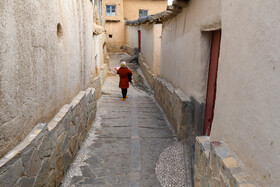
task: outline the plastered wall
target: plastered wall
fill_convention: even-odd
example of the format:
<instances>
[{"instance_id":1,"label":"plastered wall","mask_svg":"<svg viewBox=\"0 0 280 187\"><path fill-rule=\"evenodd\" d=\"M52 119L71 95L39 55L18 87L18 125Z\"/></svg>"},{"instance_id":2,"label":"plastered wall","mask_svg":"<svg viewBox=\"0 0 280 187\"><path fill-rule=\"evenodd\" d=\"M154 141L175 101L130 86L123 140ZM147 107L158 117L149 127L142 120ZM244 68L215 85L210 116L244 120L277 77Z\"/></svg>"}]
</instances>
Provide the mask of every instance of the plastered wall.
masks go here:
<instances>
[{"instance_id":1,"label":"plastered wall","mask_svg":"<svg viewBox=\"0 0 280 187\"><path fill-rule=\"evenodd\" d=\"M125 27L124 20L119 21L121 22L106 22L106 31L107 43L110 45L114 44L115 45L123 45L125 41ZM109 37L109 35L112 35L112 38Z\"/></svg>"},{"instance_id":2,"label":"plastered wall","mask_svg":"<svg viewBox=\"0 0 280 187\"><path fill-rule=\"evenodd\" d=\"M123 5L124 7L123 2L123 0L102 0L103 11L104 17L106 20L117 21L123 20L124 12ZM116 7L116 15L114 16L107 16L106 13L106 5L115 5Z\"/></svg>"},{"instance_id":3,"label":"plastered wall","mask_svg":"<svg viewBox=\"0 0 280 187\"><path fill-rule=\"evenodd\" d=\"M154 34L153 43L154 43L153 50L154 51L153 56L153 73L157 75L161 74L160 73L160 69L161 51L161 46L162 30L162 24L154 24L153 27L153 36Z\"/></svg>"},{"instance_id":4,"label":"plastered wall","mask_svg":"<svg viewBox=\"0 0 280 187\"><path fill-rule=\"evenodd\" d=\"M106 20L105 29L106 27L106 35L107 43L110 45L114 44L115 45L119 45L124 43L125 32L124 27L124 22L123 18L124 14L123 4L123 0L116 0L118 1L112 0L103 0L102 2L103 10L103 14ZM115 5L116 7L116 16L106 16L106 5ZM109 35L112 35L112 37L109 37Z\"/></svg>"},{"instance_id":5,"label":"plastered wall","mask_svg":"<svg viewBox=\"0 0 280 187\"><path fill-rule=\"evenodd\" d=\"M124 19L127 20L135 20L139 18L139 9L148 10L148 15L150 15L161 12L165 10L166 10L167 4L168 4L167 0L158 0L154 1L150 0L124 0Z\"/></svg>"},{"instance_id":6,"label":"plastered wall","mask_svg":"<svg viewBox=\"0 0 280 187\"><path fill-rule=\"evenodd\" d=\"M239 0L235 1L223 1L222 6L222 21L223 29L220 60L218 76L215 115L212 128L211 141L216 140L225 141L244 163L252 169L253 173L257 175L264 186L278 186L280 181L279 175L280 161L279 163L280 148L279 146L280 140L279 134L280 114L279 102L280 84L279 85L280 73L279 65L280 55L279 51L280 45L280 39L279 35L280 29L279 21L278 17L280 9L280 1L263 1L257 0L252 2Z\"/></svg>"},{"instance_id":7,"label":"plastered wall","mask_svg":"<svg viewBox=\"0 0 280 187\"><path fill-rule=\"evenodd\" d=\"M104 0L103 3L103 13L106 20L106 33L107 41L108 45L113 46L119 46L125 44L126 42L127 35L125 25L125 21L128 20L134 20L139 18L139 9L143 9L148 10L148 14L154 14L165 10L167 6L167 1L151 1L136 0L138 1L130 0L116 0L118 1L112 0ZM116 5L116 16L106 16L106 5Z\"/></svg>"},{"instance_id":8,"label":"plastered wall","mask_svg":"<svg viewBox=\"0 0 280 187\"><path fill-rule=\"evenodd\" d=\"M146 60L150 67L153 67L153 56L154 50L153 52L154 44L154 34L153 25L148 25L146 26L141 26L139 30L141 31L141 53L145 56ZM136 31L136 36L138 42L138 31ZM134 47L138 47L138 45Z\"/></svg>"},{"instance_id":9,"label":"plastered wall","mask_svg":"<svg viewBox=\"0 0 280 187\"><path fill-rule=\"evenodd\" d=\"M94 47L93 40L93 4L88 0L71 0L29 1L25 0L19 1L9 1L5 0L0 2L0 71L0 158L22 140L33 128L39 122L48 122L63 105L68 102L81 90L86 89L91 76L94 63L93 54Z\"/></svg>"},{"instance_id":10,"label":"plastered wall","mask_svg":"<svg viewBox=\"0 0 280 187\"><path fill-rule=\"evenodd\" d=\"M137 47L138 49L138 31L140 28L140 26L128 26L124 27L126 28L126 43L127 45L133 47Z\"/></svg>"},{"instance_id":11,"label":"plastered wall","mask_svg":"<svg viewBox=\"0 0 280 187\"><path fill-rule=\"evenodd\" d=\"M93 40L94 45L93 56L93 61L92 72L91 77L95 77L99 75L100 75L101 71L101 67L103 66L105 62L104 61L106 53L106 44L105 46L106 38L106 34L104 33L98 35L94 35Z\"/></svg>"},{"instance_id":12,"label":"plastered wall","mask_svg":"<svg viewBox=\"0 0 280 187\"><path fill-rule=\"evenodd\" d=\"M214 27L216 23L219 23L221 11L221 4L220 0L208 0L210 1L199 0L195 1L190 1L188 7L183 9L183 12L179 14L174 18L168 21L163 24L162 39L162 46L160 72L161 77L172 83L176 87L180 88L188 97L192 97L200 103L205 101L207 76L208 72L210 38L207 33L200 32L202 27L210 29Z\"/></svg>"},{"instance_id":13,"label":"plastered wall","mask_svg":"<svg viewBox=\"0 0 280 187\"><path fill-rule=\"evenodd\" d=\"M162 24L149 24L151 25L130 26L126 26L126 45L130 46L131 47L138 48L138 30L142 31L141 32L141 52L145 58L146 61L149 66L154 74L159 74L160 64L161 44Z\"/></svg>"}]
</instances>

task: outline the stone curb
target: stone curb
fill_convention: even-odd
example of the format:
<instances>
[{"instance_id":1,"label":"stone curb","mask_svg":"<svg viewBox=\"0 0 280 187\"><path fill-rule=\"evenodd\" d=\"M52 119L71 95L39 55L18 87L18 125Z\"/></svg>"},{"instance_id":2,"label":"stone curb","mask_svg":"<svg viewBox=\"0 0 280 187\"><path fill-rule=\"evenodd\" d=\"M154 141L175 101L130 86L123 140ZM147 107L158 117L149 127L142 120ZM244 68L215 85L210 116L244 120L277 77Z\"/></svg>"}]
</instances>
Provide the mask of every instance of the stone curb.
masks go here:
<instances>
[{"instance_id":1,"label":"stone curb","mask_svg":"<svg viewBox=\"0 0 280 187\"><path fill-rule=\"evenodd\" d=\"M74 98L70 104L64 105L52 120L47 124L42 123L37 125L20 144L13 149L0 160L0 187L25 186L59 186L67 170L82 144L88 132L95 117L96 111L96 101L101 95L101 87L106 77L108 69L108 65L104 64L101 68L102 71L99 77L95 77L94 80L90 81L90 86L95 88L89 88L85 91L82 91Z\"/></svg>"},{"instance_id":2,"label":"stone curb","mask_svg":"<svg viewBox=\"0 0 280 187\"><path fill-rule=\"evenodd\" d=\"M184 139L187 137L194 137L195 133L194 125L192 123L192 119L193 107L190 99L179 89L175 89L172 84L161 78L159 78L154 74L152 74L148 65L145 61L144 57L141 53L139 59L139 63L143 73L151 87L154 91L155 97L158 102L163 109L169 120L173 126L176 132L177 136L180 140Z\"/></svg>"},{"instance_id":3,"label":"stone curb","mask_svg":"<svg viewBox=\"0 0 280 187\"><path fill-rule=\"evenodd\" d=\"M222 142L210 142L210 138L205 136L201 136L196 138L195 159L195 176L194 178L195 186L223 186L246 187L254 187L255 185L250 181L254 181L251 175L245 167L237 157L230 150L226 144Z\"/></svg>"},{"instance_id":4,"label":"stone curb","mask_svg":"<svg viewBox=\"0 0 280 187\"><path fill-rule=\"evenodd\" d=\"M194 170L194 156L195 138L200 132L195 123L196 117L195 104L192 99L187 97L180 89L174 88L172 84L161 78L151 73L151 71L142 54L139 54L139 63L141 68L144 75L154 92L154 95L157 101L164 111L168 119L172 124L178 138L180 140L186 145L184 151L186 163L186 167L189 173L187 177L190 184L192 182Z\"/></svg>"},{"instance_id":5,"label":"stone curb","mask_svg":"<svg viewBox=\"0 0 280 187\"><path fill-rule=\"evenodd\" d=\"M96 110L92 107L96 105L95 94L95 88L90 88L86 91L82 91L72 100L71 104L64 105L54 118L47 124L38 124L28 135L23 141L0 160L0 186L5 186L5 187L21 185L36 186L40 186L54 184L59 185L63 176L72 162L74 156L78 150L78 144L80 146L85 137L88 129L87 124L91 124L94 118L93 116L89 122L90 114L91 114L90 109Z\"/></svg>"}]
</instances>

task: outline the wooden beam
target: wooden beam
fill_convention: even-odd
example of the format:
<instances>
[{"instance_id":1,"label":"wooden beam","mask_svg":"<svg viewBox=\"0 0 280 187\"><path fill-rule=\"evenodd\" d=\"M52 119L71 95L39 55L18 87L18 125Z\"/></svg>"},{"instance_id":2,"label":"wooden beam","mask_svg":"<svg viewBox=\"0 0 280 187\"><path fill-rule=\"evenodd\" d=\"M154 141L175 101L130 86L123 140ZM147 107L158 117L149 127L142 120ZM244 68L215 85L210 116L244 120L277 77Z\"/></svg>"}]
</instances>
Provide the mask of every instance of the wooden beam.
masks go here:
<instances>
[{"instance_id":1,"label":"wooden beam","mask_svg":"<svg viewBox=\"0 0 280 187\"><path fill-rule=\"evenodd\" d=\"M176 7L179 7L183 8L187 7L188 1L180 0L174 0L172 5Z\"/></svg>"},{"instance_id":2,"label":"wooden beam","mask_svg":"<svg viewBox=\"0 0 280 187\"><path fill-rule=\"evenodd\" d=\"M175 7L173 6L167 6L167 10L171 11L175 11Z\"/></svg>"}]
</instances>

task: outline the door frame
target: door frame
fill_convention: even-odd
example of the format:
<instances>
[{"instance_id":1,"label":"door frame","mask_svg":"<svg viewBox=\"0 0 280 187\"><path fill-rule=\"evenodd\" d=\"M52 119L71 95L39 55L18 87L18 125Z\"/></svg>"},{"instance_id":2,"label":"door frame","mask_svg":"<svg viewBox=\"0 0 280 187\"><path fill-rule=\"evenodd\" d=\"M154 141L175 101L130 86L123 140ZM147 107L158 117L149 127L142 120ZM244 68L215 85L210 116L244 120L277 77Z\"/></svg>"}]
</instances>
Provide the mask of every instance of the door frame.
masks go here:
<instances>
[{"instance_id":1,"label":"door frame","mask_svg":"<svg viewBox=\"0 0 280 187\"><path fill-rule=\"evenodd\" d=\"M214 116L215 103L216 97L216 92L217 86L216 88L217 83L218 67L220 53L221 35L222 34L221 30L214 30L216 31L212 31L211 45L210 52L209 68L208 75L207 88L205 109L204 118L203 135L209 136L211 132L212 124Z\"/></svg>"},{"instance_id":2,"label":"door frame","mask_svg":"<svg viewBox=\"0 0 280 187\"><path fill-rule=\"evenodd\" d=\"M138 30L138 48L140 54L141 52L141 30Z\"/></svg>"}]
</instances>

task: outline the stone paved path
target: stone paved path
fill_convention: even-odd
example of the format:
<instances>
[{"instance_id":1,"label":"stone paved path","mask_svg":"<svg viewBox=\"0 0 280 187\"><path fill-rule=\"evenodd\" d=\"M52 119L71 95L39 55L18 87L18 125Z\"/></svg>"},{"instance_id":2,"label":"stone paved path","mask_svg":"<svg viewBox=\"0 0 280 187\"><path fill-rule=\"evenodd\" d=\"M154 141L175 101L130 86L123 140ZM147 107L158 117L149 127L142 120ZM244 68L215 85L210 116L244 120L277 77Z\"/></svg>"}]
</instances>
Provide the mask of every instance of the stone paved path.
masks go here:
<instances>
[{"instance_id":1,"label":"stone paved path","mask_svg":"<svg viewBox=\"0 0 280 187\"><path fill-rule=\"evenodd\" d=\"M157 179L155 172L156 164L162 152L167 148L177 142L175 136L158 105L152 96L147 94L145 90L149 89L144 85L138 87L138 89L130 88L128 92L128 97L126 101L122 101L117 76L111 75L106 80L102 90L103 94L98 101L96 118L85 142L64 179L62 186L85 187L93 186L96 187L100 186L141 187L154 187L161 186ZM129 66L135 73L134 78L140 75L139 69L134 65ZM114 67L116 62L111 62Z\"/></svg>"}]
</instances>

